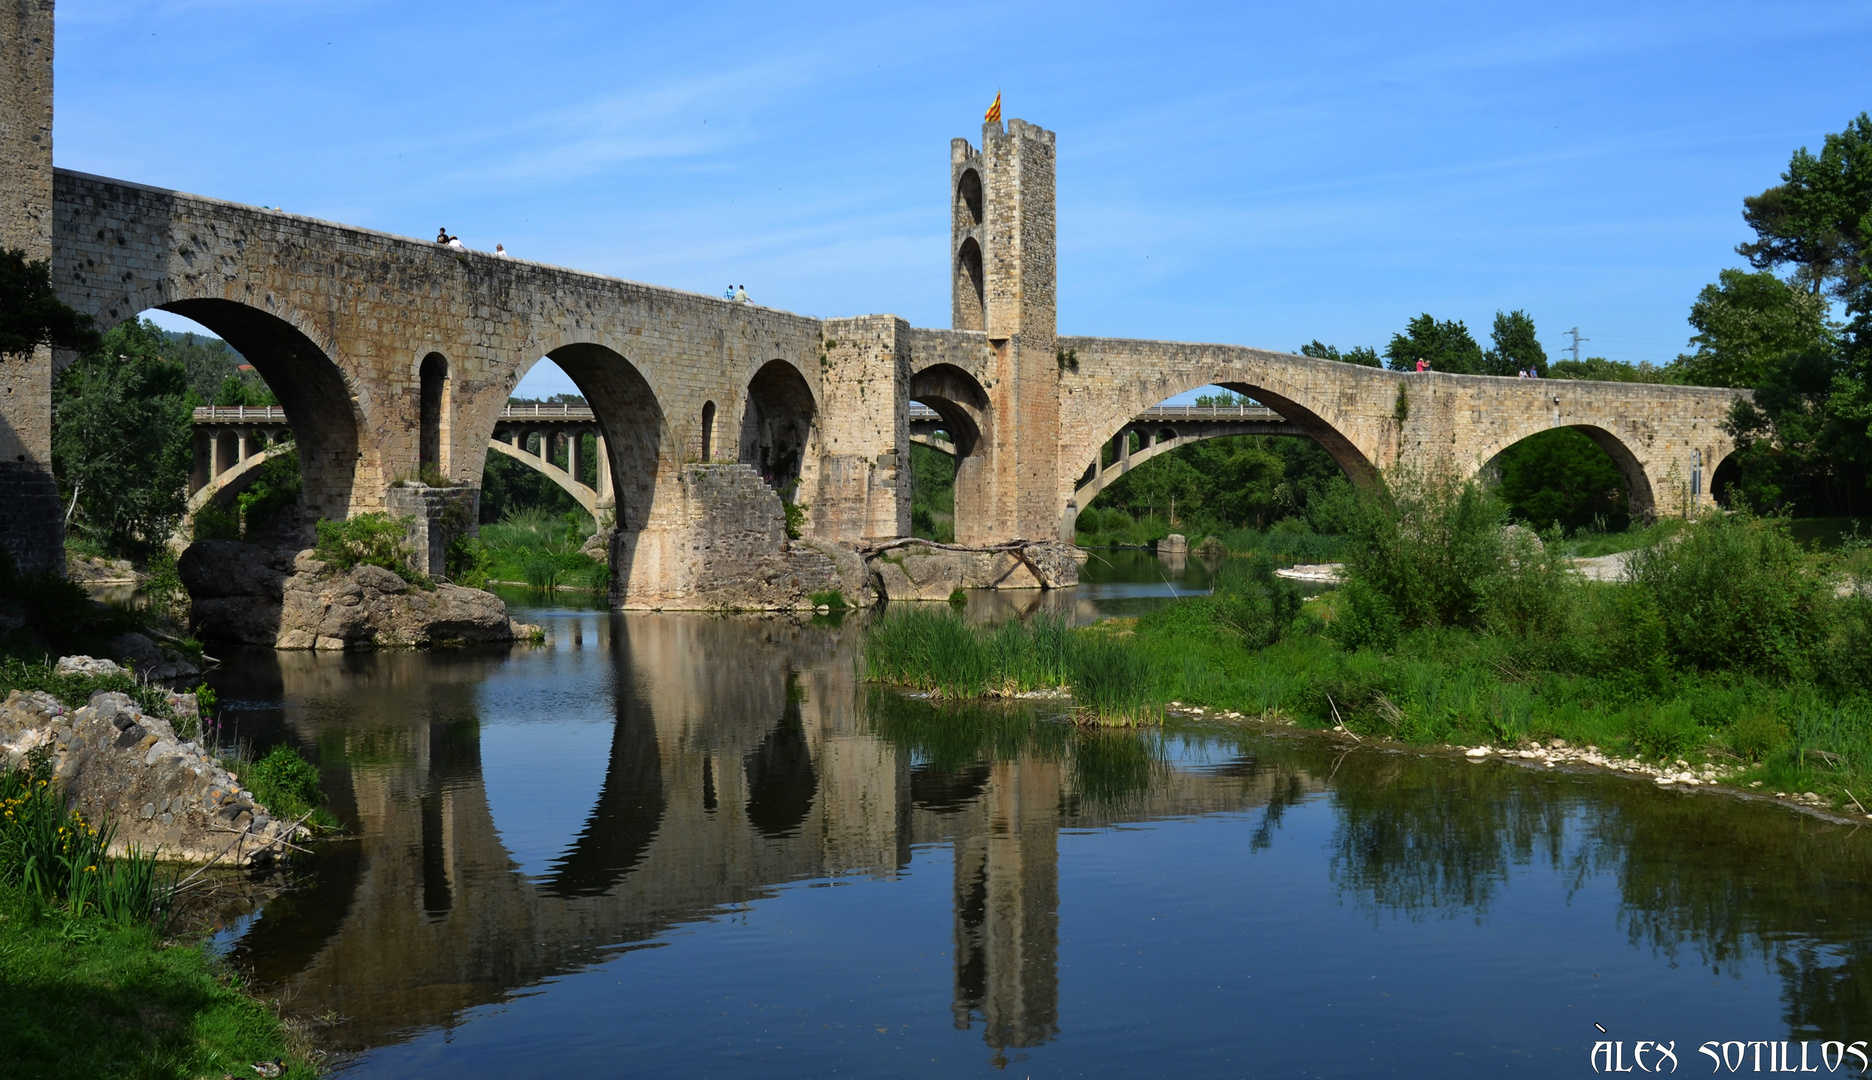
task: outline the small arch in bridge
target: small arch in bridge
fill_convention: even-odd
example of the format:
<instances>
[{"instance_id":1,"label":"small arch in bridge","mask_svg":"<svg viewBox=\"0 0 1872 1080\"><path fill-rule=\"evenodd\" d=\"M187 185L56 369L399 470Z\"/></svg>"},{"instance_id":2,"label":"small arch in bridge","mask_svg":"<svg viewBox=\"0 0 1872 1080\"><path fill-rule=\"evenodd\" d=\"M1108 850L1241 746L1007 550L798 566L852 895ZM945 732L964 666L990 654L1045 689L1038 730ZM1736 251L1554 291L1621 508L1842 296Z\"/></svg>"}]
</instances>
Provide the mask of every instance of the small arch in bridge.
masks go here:
<instances>
[{"instance_id":1,"label":"small arch in bridge","mask_svg":"<svg viewBox=\"0 0 1872 1080\"><path fill-rule=\"evenodd\" d=\"M239 302L216 298L174 300L157 308L195 322L240 354L278 399L298 445L305 510L298 529L309 530L309 520L320 518L342 520L349 516L353 485L361 455L360 422L356 400L336 363L300 329L276 315Z\"/></svg>"},{"instance_id":2,"label":"small arch in bridge","mask_svg":"<svg viewBox=\"0 0 1872 1080\"><path fill-rule=\"evenodd\" d=\"M596 343L576 342L558 346L545 356L571 380L590 407L608 459L608 476L614 493L616 527L626 531L641 529L649 517L664 450L665 416L652 387L631 361L608 347ZM615 567L614 580L628 581L628 567ZM525 374L524 370L515 373L516 386Z\"/></svg>"},{"instance_id":3,"label":"small arch in bridge","mask_svg":"<svg viewBox=\"0 0 1872 1080\"><path fill-rule=\"evenodd\" d=\"M1591 524L1595 518L1605 519L1616 529L1623 519L1648 521L1655 512L1655 495L1643 467L1631 450L1613 433L1593 425L1567 425L1542 430L1515 441L1490 457L1483 467L1483 475L1500 484L1500 493L1515 515L1542 529L1557 522L1569 530ZM1686 460L1684 475L1688 483L1693 466Z\"/></svg>"},{"instance_id":4,"label":"small arch in bridge","mask_svg":"<svg viewBox=\"0 0 1872 1080\"><path fill-rule=\"evenodd\" d=\"M713 439L716 414L716 405L712 400L704 403L701 413L701 445L700 460L705 463L711 461L713 456Z\"/></svg>"},{"instance_id":5,"label":"small arch in bridge","mask_svg":"<svg viewBox=\"0 0 1872 1080\"><path fill-rule=\"evenodd\" d=\"M958 180L957 199L971 224L978 226L982 224L984 219L984 210L983 187L979 172L973 169L966 169Z\"/></svg>"},{"instance_id":6,"label":"small arch in bridge","mask_svg":"<svg viewBox=\"0 0 1872 1080\"><path fill-rule=\"evenodd\" d=\"M974 377L956 365L936 364L915 373L911 379L909 397L914 402L928 406L939 415L943 431L948 434L955 462L954 511L958 542L973 542L970 525L979 518L987 499L987 469L983 449L990 434L992 412L987 394Z\"/></svg>"},{"instance_id":7,"label":"small arch in bridge","mask_svg":"<svg viewBox=\"0 0 1872 1080\"><path fill-rule=\"evenodd\" d=\"M810 388L801 373L788 362L776 359L762 366L749 383L740 440L740 461L755 467L769 484L786 494L799 480L809 444L816 407Z\"/></svg>"},{"instance_id":8,"label":"small arch in bridge","mask_svg":"<svg viewBox=\"0 0 1872 1080\"><path fill-rule=\"evenodd\" d=\"M419 368L420 426L419 464L423 473L428 474L431 470L444 476L448 473L445 457L447 418L449 410L449 367L446 358L435 351L424 356Z\"/></svg>"},{"instance_id":9,"label":"small arch in bridge","mask_svg":"<svg viewBox=\"0 0 1872 1080\"><path fill-rule=\"evenodd\" d=\"M958 314L961 322L957 329L974 330L985 329L985 296L983 258L980 246L972 236L964 240L957 251L955 267L955 294L965 299Z\"/></svg>"}]
</instances>

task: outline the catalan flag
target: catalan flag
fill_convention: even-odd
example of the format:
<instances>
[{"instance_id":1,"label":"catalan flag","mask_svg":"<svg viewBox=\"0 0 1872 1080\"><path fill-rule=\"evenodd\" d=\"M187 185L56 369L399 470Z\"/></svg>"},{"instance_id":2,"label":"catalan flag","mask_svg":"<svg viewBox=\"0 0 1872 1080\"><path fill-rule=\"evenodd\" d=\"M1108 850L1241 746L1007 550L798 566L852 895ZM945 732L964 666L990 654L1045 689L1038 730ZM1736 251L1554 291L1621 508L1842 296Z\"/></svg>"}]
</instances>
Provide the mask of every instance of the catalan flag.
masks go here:
<instances>
[{"instance_id":1,"label":"catalan flag","mask_svg":"<svg viewBox=\"0 0 1872 1080\"><path fill-rule=\"evenodd\" d=\"M988 109L985 115L985 123L999 123L1001 120L1001 93L997 90L997 94L992 104Z\"/></svg>"}]
</instances>

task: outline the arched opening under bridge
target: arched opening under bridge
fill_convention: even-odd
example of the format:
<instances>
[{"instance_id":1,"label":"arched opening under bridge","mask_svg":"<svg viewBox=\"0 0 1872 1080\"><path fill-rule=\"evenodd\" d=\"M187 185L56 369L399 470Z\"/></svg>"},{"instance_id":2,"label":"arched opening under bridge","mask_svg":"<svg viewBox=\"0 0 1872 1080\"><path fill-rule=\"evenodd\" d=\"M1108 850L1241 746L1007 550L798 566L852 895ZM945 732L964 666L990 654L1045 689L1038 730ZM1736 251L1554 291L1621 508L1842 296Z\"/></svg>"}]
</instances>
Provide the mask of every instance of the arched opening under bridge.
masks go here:
<instances>
[{"instance_id":1,"label":"arched opening under bridge","mask_svg":"<svg viewBox=\"0 0 1872 1080\"><path fill-rule=\"evenodd\" d=\"M913 410L911 456L913 534L941 541L971 542L975 538L972 532L989 497L985 451L992 420L987 393L971 375L957 366L940 363L913 374L909 392L913 406L920 405L935 413L936 421L921 421Z\"/></svg>"},{"instance_id":2,"label":"arched opening under bridge","mask_svg":"<svg viewBox=\"0 0 1872 1080\"><path fill-rule=\"evenodd\" d=\"M180 513L147 522L162 534L143 536L144 542L166 541L177 550L198 538L245 540L271 547L308 543L313 520L348 516L360 456L358 416L343 375L321 347L287 321L246 305L224 300L180 300L144 311L109 328L102 354L78 358L60 376L63 394L117 394L138 411L133 438L115 438L98 429L81 439L54 439L67 448L63 470L75 528L82 532L99 523L87 519L85 468L128 453L137 459L111 465L118 473L133 472L150 497ZM84 407L58 409L56 423L82 426ZM172 391L188 395L168 406L147 395ZM152 438L164 442L167 450L143 444Z\"/></svg>"},{"instance_id":3,"label":"arched opening under bridge","mask_svg":"<svg viewBox=\"0 0 1872 1080\"><path fill-rule=\"evenodd\" d=\"M764 364L749 381L740 437L739 460L757 469L765 481L790 501L794 495L811 448L816 407L810 387L799 371L786 361L776 360Z\"/></svg>"}]
</instances>

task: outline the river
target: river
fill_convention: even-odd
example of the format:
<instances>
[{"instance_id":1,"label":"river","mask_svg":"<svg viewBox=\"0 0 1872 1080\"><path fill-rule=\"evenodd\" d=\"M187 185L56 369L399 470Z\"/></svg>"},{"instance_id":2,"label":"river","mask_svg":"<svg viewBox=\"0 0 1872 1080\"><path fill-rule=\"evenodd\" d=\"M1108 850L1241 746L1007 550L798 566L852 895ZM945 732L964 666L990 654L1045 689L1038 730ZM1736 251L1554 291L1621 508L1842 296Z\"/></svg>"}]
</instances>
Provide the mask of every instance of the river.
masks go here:
<instances>
[{"instance_id":1,"label":"river","mask_svg":"<svg viewBox=\"0 0 1872 1080\"><path fill-rule=\"evenodd\" d=\"M1679 1073L1712 1071L1698 1045L1791 1040L1789 1066L1820 1065L1823 1040L1872 1040L1872 837L1782 808L1607 776L1358 747L1289 731L1173 721L1161 734L1085 733L1059 721L1053 707L945 709L862 683L853 665L859 620L610 613L513 597L521 616L548 629L546 645L476 652L239 655L213 675L231 733L261 749L288 741L318 763L334 810L354 833L302 862L294 888L219 934L218 946L293 1013L316 1017L347 1078L613 1076L1348 1076L1579 1075L1607 1065L1671 1065L1639 1041L1670 1044ZM1112 553L1077 591L973 598L970 611L993 619L1042 603L1081 622L1206 587L1200 562L1170 568L1141 553ZM1765 1068L1778 1048L1729 1048Z\"/></svg>"}]
</instances>

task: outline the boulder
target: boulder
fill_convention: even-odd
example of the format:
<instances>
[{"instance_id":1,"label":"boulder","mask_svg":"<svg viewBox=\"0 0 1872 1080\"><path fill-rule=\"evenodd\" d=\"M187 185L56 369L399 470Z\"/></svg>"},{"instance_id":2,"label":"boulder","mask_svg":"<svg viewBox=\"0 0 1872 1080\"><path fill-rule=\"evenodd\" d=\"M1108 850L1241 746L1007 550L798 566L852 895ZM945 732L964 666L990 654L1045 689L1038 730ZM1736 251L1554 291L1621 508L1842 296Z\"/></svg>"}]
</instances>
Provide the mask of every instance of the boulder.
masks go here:
<instances>
[{"instance_id":1,"label":"boulder","mask_svg":"<svg viewBox=\"0 0 1872 1080\"><path fill-rule=\"evenodd\" d=\"M190 679L200 675L202 670L176 649L162 648L152 639L140 633L130 632L111 638L105 645L110 655L127 662L138 677L147 681L168 683L175 680Z\"/></svg>"},{"instance_id":2,"label":"boulder","mask_svg":"<svg viewBox=\"0 0 1872 1080\"><path fill-rule=\"evenodd\" d=\"M231 541L197 541L184 550L177 563L177 570L192 599L268 597L276 601L281 598L285 579L290 571L291 554L273 552L255 545Z\"/></svg>"},{"instance_id":3,"label":"boulder","mask_svg":"<svg viewBox=\"0 0 1872 1080\"><path fill-rule=\"evenodd\" d=\"M488 592L440 583L432 590L413 587L393 572L367 564L336 574L320 562L286 580L274 647L282 649L337 649L436 646L504 642L537 635L537 629L509 619L504 602ZM316 559L301 559L302 564L317 563Z\"/></svg>"},{"instance_id":4,"label":"boulder","mask_svg":"<svg viewBox=\"0 0 1872 1080\"><path fill-rule=\"evenodd\" d=\"M54 782L69 804L91 823L111 822L115 828L110 850L117 855L133 849L162 860L250 865L268 862L279 854L291 831L241 788L236 776L198 744L179 735L167 718L145 713L127 694L99 692L83 707L72 711L47 694L13 691L0 706L0 766L17 770L36 753L47 754ZM193 695L175 695L188 700L178 716L193 717Z\"/></svg>"},{"instance_id":5,"label":"boulder","mask_svg":"<svg viewBox=\"0 0 1872 1080\"><path fill-rule=\"evenodd\" d=\"M1189 547L1186 537L1181 534L1171 533L1156 542L1156 550L1159 555L1172 554L1180 554L1187 555Z\"/></svg>"},{"instance_id":6,"label":"boulder","mask_svg":"<svg viewBox=\"0 0 1872 1080\"><path fill-rule=\"evenodd\" d=\"M538 628L514 622L501 599L487 592L441 583L430 589L414 587L397 574L381 567L363 564L343 573L319 560L311 550L272 554L254 546L229 542L197 542L178 561L187 568L182 577L193 598L193 622L203 637L282 649L336 649L411 647L506 642L538 636ZM211 572L216 564L228 567L226 574Z\"/></svg>"}]
</instances>

